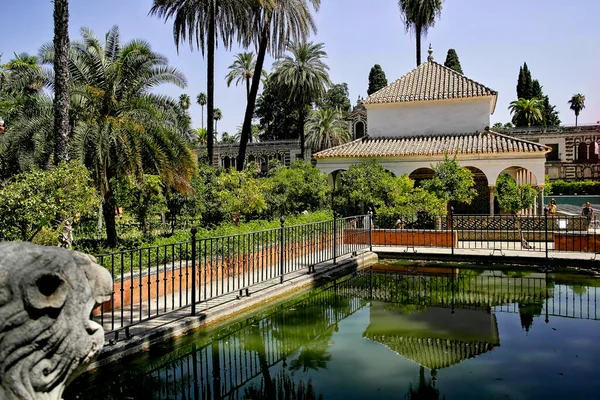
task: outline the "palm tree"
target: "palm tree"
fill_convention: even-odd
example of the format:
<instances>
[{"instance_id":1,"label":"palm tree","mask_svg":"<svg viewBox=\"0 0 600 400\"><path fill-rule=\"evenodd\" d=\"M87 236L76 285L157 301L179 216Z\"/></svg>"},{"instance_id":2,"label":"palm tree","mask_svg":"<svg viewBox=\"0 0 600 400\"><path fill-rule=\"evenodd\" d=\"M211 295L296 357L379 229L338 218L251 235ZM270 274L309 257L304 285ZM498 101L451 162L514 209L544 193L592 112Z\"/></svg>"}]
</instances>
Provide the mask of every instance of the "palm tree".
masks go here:
<instances>
[{"instance_id":1,"label":"palm tree","mask_svg":"<svg viewBox=\"0 0 600 400\"><path fill-rule=\"evenodd\" d=\"M222 119L222 111L218 108L217 107L214 111L214 115L213 118L215 122L214 123L214 130L216 136L218 132L217 127L217 125L218 121Z\"/></svg>"},{"instance_id":2,"label":"palm tree","mask_svg":"<svg viewBox=\"0 0 600 400\"><path fill-rule=\"evenodd\" d=\"M537 98L527 99L521 98L511 102L509 108L512 115L513 113L513 123L517 126L531 126L543 122L543 112L544 108L542 100Z\"/></svg>"},{"instance_id":3,"label":"palm tree","mask_svg":"<svg viewBox=\"0 0 600 400\"><path fill-rule=\"evenodd\" d=\"M570 109L574 111L576 118L576 122L575 126L577 126L578 122L578 117L580 113L580 111L584 109L585 107L585 96L579 93L574 95L573 95L571 99L567 102L570 104Z\"/></svg>"},{"instance_id":4,"label":"palm tree","mask_svg":"<svg viewBox=\"0 0 600 400\"><path fill-rule=\"evenodd\" d=\"M236 87L241 81L245 81L247 96L248 97L250 93L250 82L252 78L256 64L254 57L254 53L250 52L245 52L236 54L234 63L228 67L230 71L226 77L227 86L229 87L234 80L236 81Z\"/></svg>"},{"instance_id":5,"label":"palm tree","mask_svg":"<svg viewBox=\"0 0 600 400\"><path fill-rule=\"evenodd\" d=\"M54 68L54 134L55 140L54 144L55 148L54 157L55 165L62 161L67 161L69 157L68 143L69 125L69 52L70 46L68 28L69 17L68 4L68 0L54 0L54 60L53 64Z\"/></svg>"},{"instance_id":6,"label":"palm tree","mask_svg":"<svg viewBox=\"0 0 600 400\"><path fill-rule=\"evenodd\" d=\"M206 93L202 92L197 95L197 103L201 106L202 114L201 113L202 116L201 127L204 128L204 107L207 103L207 98Z\"/></svg>"},{"instance_id":7,"label":"palm tree","mask_svg":"<svg viewBox=\"0 0 600 400\"><path fill-rule=\"evenodd\" d=\"M115 246L118 240L115 222L115 205L112 179L127 175L141 178L146 173L160 175L164 184L181 191L190 191L189 181L196 168L195 159L177 127L179 113L177 100L166 96L153 93L149 90L163 83L170 83L182 88L187 84L184 74L169 65L165 57L153 51L148 43L142 40L135 40L121 45L118 27L113 27L107 34L103 43L89 29L81 28L82 40L72 44L69 62L73 97L77 94L85 111L74 130L74 136L71 141L72 151L90 171L93 179L103 198L103 212L106 225L108 245ZM53 48L45 45L41 51L43 60L50 63L53 58Z\"/></svg>"},{"instance_id":8,"label":"palm tree","mask_svg":"<svg viewBox=\"0 0 600 400\"><path fill-rule=\"evenodd\" d=\"M201 49L203 54L206 49L207 67L207 101L208 111L207 120L212 121L214 117L214 66L217 37L220 37L225 48L230 48L233 36L237 32L248 32L249 28L243 27L244 24L250 24L250 20L246 14L250 8L250 0L154 0L150 13L166 20L174 18L173 29L173 36L178 49L180 43L187 42L191 48L195 47ZM207 143L208 163L211 164L214 152L213 123L207 123Z\"/></svg>"},{"instance_id":9,"label":"palm tree","mask_svg":"<svg viewBox=\"0 0 600 400\"><path fill-rule=\"evenodd\" d=\"M313 110L309 115L305 128L307 145L314 151L318 151L349 142L350 138L349 128L346 122L343 120L340 112L330 107Z\"/></svg>"},{"instance_id":10,"label":"palm tree","mask_svg":"<svg viewBox=\"0 0 600 400\"><path fill-rule=\"evenodd\" d=\"M327 89L331 84L328 73L329 67L323 62L323 58L327 57L326 53L323 49L324 43L314 44L311 42L298 44L290 41L289 50L291 54L287 55L275 64L275 71L273 75L273 80L275 84L287 92L289 97L299 113L299 121L301 157L304 157L305 147L305 140L304 129L307 107L324 95Z\"/></svg>"},{"instance_id":11,"label":"palm tree","mask_svg":"<svg viewBox=\"0 0 600 400\"><path fill-rule=\"evenodd\" d=\"M180 106L182 110L186 111L189 109L191 102L189 95L185 94L181 94L179 97L179 106Z\"/></svg>"},{"instance_id":12,"label":"palm tree","mask_svg":"<svg viewBox=\"0 0 600 400\"><path fill-rule=\"evenodd\" d=\"M238 171L242 171L244 166L247 144L252 131L252 124L258 91L261 80L261 73L267 51L276 59L285 51L289 41L302 42L306 40L311 31L316 33L316 26L308 5L309 2L316 12L318 11L321 0L269 0L256 5L253 9L253 13L249 19L250 24L246 25L248 31L243 35L258 44L257 57L245 114L240 141L239 154L236 167Z\"/></svg>"},{"instance_id":13,"label":"palm tree","mask_svg":"<svg viewBox=\"0 0 600 400\"><path fill-rule=\"evenodd\" d=\"M403 22L407 32L413 31L416 38L416 62L418 67L421 63L421 37L426 35L429 28L434 26L436 18L441 15L442 5L442 0L398 0L398 4Z\"/></svg>"}]
</instances>

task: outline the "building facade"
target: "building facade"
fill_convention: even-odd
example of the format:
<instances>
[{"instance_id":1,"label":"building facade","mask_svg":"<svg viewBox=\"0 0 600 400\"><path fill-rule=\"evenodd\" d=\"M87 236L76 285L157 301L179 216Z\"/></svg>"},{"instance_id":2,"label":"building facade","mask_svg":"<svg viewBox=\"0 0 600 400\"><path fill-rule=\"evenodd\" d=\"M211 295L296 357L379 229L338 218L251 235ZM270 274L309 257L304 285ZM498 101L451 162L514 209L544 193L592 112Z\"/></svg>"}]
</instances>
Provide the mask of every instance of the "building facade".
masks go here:
<instances>
[{"instance_id":1,"label":"building facade","mask_svg":"<svg viewBox=\"0 0 600 400\"><path fill-rule=\"evenodd\" d=\"M358 103L348 118L355 141L319 152L314 155L319 169L329 175L330 183L335 187L340 172L366 159L375 159L388 170L396 175L405 174L417 181L433 177L432 165L444 160L446 155L455 156L461 165L471 170L475 178L478 195L471 206L459 206L458 213L469 213L494 214L498 209L494 196L496 181L500 174L507 173L514 177L518 184L529 184L537 188L539 193L537 205L527 212L533 214L541 213L543 208L543 194L546 154L552 150L543 144L524 137L514 137L490 130L490 115L496 110L497 92L457 72L434 61L430 47L428 60L410 72Z\"/></svg>"}]
</instances>

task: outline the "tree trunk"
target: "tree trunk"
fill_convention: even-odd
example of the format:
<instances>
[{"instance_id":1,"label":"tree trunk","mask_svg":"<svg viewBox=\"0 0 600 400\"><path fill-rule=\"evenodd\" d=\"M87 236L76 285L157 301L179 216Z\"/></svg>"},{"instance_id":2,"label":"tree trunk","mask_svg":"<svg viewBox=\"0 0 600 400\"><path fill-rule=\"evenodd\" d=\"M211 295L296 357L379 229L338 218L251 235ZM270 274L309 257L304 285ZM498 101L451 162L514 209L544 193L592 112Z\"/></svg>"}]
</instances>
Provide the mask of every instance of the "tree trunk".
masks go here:
<instances>
[{"instance_id":1,"label":"tree trunk","mask_svg":"<svg viewBox=\"0 0 600 400\"><path fill-rule=\"evenodd\" d=\"M416 40L416 58L417 68L421 63L421 28L420 26L416 26L415 30Z\"/></svg>"},{"instance_id":2,"label":"tree trunk","mask_svg":"<svg viewBox=\"0 0 600 400\"><path fill-rule=\"evenodd\" d=\"M576 112L575 116L576 114L576 120L575 127L577 127L578 123L578 115Z\"/></svg>"},{"instance_id":3,"label":"tree trunk","mask_svg":"<svg viewBox=\"0 0 600 400\"><path fill-rule=\"evenodd\" d=\"M209 5L209 17L207 56L207 104L208 108L207 117L207 142L208 164L212 166L214 151L214 126L212 122L214 121L214 75L215 41L215 7L214 0L210 0Z\"/></svg>"},{"instance_id":4,"label":"tree trunk","mask_svg":"<svg viewBox=\"0 0 600 400\"><path fill-rule=\"evenodd\" d=\"M112 195L112 191L109 189L105 195L102 206L102 210L106 227L106 233L107 245L110 247L116 247L118 243L118 237L116 229L115 207L114 200Z\"/></svg>"},{"instance_id":5,"label":"tree trunk","mask_svg":"<svg viewBox=\"0 0 600 400\"><path fill-rule=\"evenodd\" d=\"M300 147L301 153L300 158L304 160L305 154L305 134L304 129L306 117L306 107L303 105L301 109L299 111L299 115L300 143Z\"/></svg>"},{"instance_id":6,"label":"tree trunk","mask_svg":"<svg viewBox=\"0 0 600 400\"><path fill-rule=\"evenodd\" d=\"M237 159L236 168L239 172L243 170L246 156L247 143L251 134L252 124L252 117L253 119L255 105L260 83L261 73L263 66L269 40L270 26L270 16L265 19L263 29L261 35L254 74L252 78L252 84L248 98L247 105L240 140L239 154Z\"/></svg>"},{"instance_id":7,"label":"tree trunk","mask_svg":"<svg viewBox=\"0 0 600 400\"><path fill-rule=\"evenodd\" d=\"M54 161L56 165L64 161L68 161L69 111L69 71L68 67L70 42L69 41L68 25L69 19L68 0L54 0L54 47L55 51L54 58L55 87L54 106L54 134L55 140L54 157Z\"/></svg>"},{"instance_id":8,"label":"tree trunk","mask_svg":"<svg viewBox=\"0 0 600 400\"><path fill-rule=\"evenodd\" d=\"M204 106L201 106L201 113L202 119L201 123L202 125L202 129L204 129Z\"/></svg>"},{"instance_id":9,"label":"tree trunk","mask_svg":"<svg viewBox=\"0 0 600 400\"><path fill-rule=\"evenodd\" d=\"M103 224L103 208L101 203L98 210L97 229L98 236L101 233Z\"/></svg>"}]
</instances>

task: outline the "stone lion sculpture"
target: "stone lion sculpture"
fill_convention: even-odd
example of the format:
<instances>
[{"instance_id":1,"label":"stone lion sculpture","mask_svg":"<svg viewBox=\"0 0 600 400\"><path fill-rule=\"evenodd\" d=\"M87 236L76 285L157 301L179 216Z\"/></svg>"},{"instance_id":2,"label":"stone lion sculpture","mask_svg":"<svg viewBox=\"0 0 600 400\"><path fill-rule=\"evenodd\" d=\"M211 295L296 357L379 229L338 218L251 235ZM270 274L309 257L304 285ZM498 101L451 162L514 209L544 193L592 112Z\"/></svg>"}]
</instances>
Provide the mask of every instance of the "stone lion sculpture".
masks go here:
<instances>
[{"instance_id":1,"label":"stone lion sculpture","mask_svg":"<svg viewBox=\"0 0 600 400\"><path fill-rule=\"evenodd\" d=\"M60 399L65 387L74 377L74 372L92 360L100 351L104 343L104 331L100 325L90 320L91 312L95 305L108 300L112 291L112 280L108 271L96 264L93 257L80 253L55 247L46 247L25 243L0 243L0 399Z\"/></svg>"}]
</instances>

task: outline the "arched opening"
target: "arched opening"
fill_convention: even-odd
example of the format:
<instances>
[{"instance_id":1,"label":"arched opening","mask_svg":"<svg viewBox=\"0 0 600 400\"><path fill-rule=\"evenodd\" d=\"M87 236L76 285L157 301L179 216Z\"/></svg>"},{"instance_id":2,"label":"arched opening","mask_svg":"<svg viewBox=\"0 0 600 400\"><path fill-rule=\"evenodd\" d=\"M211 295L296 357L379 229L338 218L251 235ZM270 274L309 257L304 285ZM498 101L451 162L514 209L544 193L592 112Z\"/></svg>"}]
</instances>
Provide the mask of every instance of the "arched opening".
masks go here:
<instances>
[{"instance_id":1,"label":"arched opening","mask_svg":"<svg viewBox=\"0 0 600 400\"><path fill-rule=\"evenodd\" d=\"M248 157L248 161L249 163L257 161L256 160L256 159L254 155L249 155Z\"/></svg>"},{"instance_id":2,"label":"arched opening","mask_svg":"<svg viewBox=\"0 0 600 400\"><path fill-rule=\"evenodd\" d=\"M577 157L578 161L583 162L587 162L588 160L588 145L583 142L578 145Z\"/></svg>"},{"instance_id":3,"label":"arched opening","mask_svg":"<svg viewBox=\"0 0 600 400\"><path fill-rule=\"evenodd\" d=\"M433 169L429 168L419 168L410 173L409 178L413 180L415 183L415 187L420 187L422 181L428 179L432 179L434 175L434 173Z\"/></svg>"},{"instance_id":4,"label":"arched opening","mask_svg":"<svg viewBox=\"0 0 600 400\"><path fill-rule=\"evenodd\" d=\"M515 181L518 186L528 184L535 188L538 184L538 181L534 173L529 170L528 169L516 166L512 166L504 169L498 176L493 186L497 186L498 177L505 173L510 175ZM523 214L533 215L536 214L536 204L534 204L531 209L522 211ZM494 202L494 214L504 211L500 209L497 199L495 197Z\"/></svg>"},{"instance_id":5,"label":"arched opening","mask_svg":"<svg viewBox=\"0 0 600 400\"><path fill-rule=\"evenodd\" d=\"M476 197L472 200L471 204L459 203L451 202L451 206L454 207L454 214L484 214L486 215L490 213L490 204L489 185L487 177L483 171L475 167L467 167L472 174L475 182L474 188L477 192Z\"/></svg>"},{"instance_id":6,"label":"arched opening","mask_svg":"<svg viewBox=\"0 0 600 400\"><path fill-rule=\"evenodd\" d=\"M231 161L229 157L227 155L223 160L223 168L225 169L229 169L231 166Z\"/></svg>"},{"instance_id":7,"label":"arched opening","mask_svg":"<svg viewBox=\"0 0 600 400\"><path fill-rule=\"evenodd\" d=\"M357 121L355 125L355 139L357 139L361 138L365 136L365 127L364 122L360 121Z\"/></svg>"}]
</instances>

